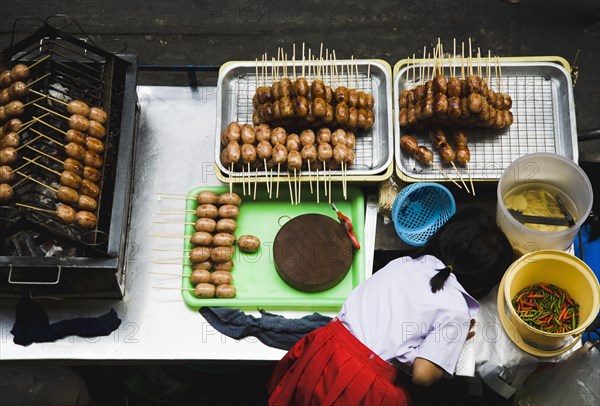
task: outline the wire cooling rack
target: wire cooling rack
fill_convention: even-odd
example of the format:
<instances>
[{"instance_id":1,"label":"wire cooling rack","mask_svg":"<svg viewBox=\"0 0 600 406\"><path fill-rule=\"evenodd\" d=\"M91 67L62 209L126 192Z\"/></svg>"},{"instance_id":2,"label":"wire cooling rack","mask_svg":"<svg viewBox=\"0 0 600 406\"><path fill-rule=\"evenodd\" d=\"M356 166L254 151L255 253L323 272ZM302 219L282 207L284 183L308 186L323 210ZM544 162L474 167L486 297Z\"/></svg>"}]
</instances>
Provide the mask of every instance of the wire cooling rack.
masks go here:
<instances>
[{"instance_id":1,"label":"wire cooling rack","mask_svg":"<svg viewBox=\"0 0 600 406\"><path fill-rule=\"evenodd\" d=\"M387 67L377 61L358 60L356 61L337 61L334 66L338 67L338 75L316 75L312 69L304 74L309 84L315 79L320 78L334 89L341 85L361 91L373 94L375 101L375 122L373 128L367 131L356 131L355 156L354 164L348 166L347 176L358 175L371 175L380 173L387 169L393 160L393 143L391 125L391 75ZM276 79L271 73L272 67L268 66L268 74L263 75L260 67L258 76L256 75L254 62L232 62L228 69L221 73L220 84L221 98L218 127L218 132L225 128L229 122L234 121L241 123L252 123L252 117L254 110L252 99L258 86L271 85ZM350 65L358 66L358 70L348 74L348 69ZM286 76L293 80L293 70L289 66ZM301 76L301 68L297 65L296 72L297 77ZM228 168L220 168L223 173L229 173ZM236 169L231 174L237 175ZM259 176L263 175L259 169Z\"/></svg>"},{"instance_id":2,"label":"wire cooling rack","mask_svg":"<svg viewBox=\"0 0 600 406\"><path fill-rule=\"evenodd\" d=\"M497 180L510 163L524 155L537 152L555 153L577 161L577 148L572 87L568 71L558 64L539 62L514 62L501 64L503 77L499 79L493 78L488 85L496 92L501 91L511 96L513 103L511 110L514 120L512 126L501 130L485 129L467 129L469 147L471 154L469 169L474 180ZM396 109L394 116L396 139L395 146L397 169L401 178L408 181L422 180L431 181L443 181L447 180L441 173L431 166L421 164L413 157L400 149L399 141L402 136L408 134L399 128L398 108L398 99L394 103ZM453 178L459 177L452 166L442 164L426 133L411 133L419 143L431 149L434 153L434 164L444 170ZM400 70L395 78L395 96L396 100L403 90L413 88L421 82L406 78L408 67ZM466 168L458 168L464 179L468 176Z\"/></svg>"}]
</instances>

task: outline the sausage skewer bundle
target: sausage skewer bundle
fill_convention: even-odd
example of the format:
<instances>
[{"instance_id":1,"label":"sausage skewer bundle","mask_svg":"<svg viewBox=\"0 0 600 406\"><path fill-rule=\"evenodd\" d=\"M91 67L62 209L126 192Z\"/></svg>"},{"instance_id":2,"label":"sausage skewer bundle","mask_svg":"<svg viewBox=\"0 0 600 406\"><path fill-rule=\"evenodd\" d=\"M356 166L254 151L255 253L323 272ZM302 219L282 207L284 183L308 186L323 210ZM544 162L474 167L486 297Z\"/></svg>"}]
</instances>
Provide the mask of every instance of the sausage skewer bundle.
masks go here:
<instances>
[{"instance_id":1,"label":"sausage skewer bundle","mask_svg":"<svg viewBox=\"0 0 600 406\"><path fill-rule=\"evenodd\" d=\"M27 162L14 169L8 165L4 165L0 166L0 203L4 203L8 202L13 199L14 193L14 189L20 184L27 180L24 176L21 180L13 184L12 182L15 180L16 176L20 174L20 170L30 164L30 162Z\"/></svg>"},{"instance_id":2,"label":"sausage skewer bundle","mask_svg":"<svg viewBox=\"0 0 600 406\"><path fill-rule=\"evenodd\" d=\"M236 122L231 122L221 134L221 143L224 147L221 153L221 162L233 172L234 165L242 163L242 167L246 166L249 174L252 168L257 169L263 167L267 176L267 190L271 198L273 190L273 169L277 165L277 182L275 197L279 198L279 184L282 169L291 171L288 181L291 190L292 172L294 181L294 204L300 200L300 183L298 179L298 173L305 169L309 169L309 179L312 193L312 183L311 172L315 170L317 178L317 202L319 202L319 173L322 168L326 197L327 195L327 172L328 168L330 182L333 169L341 168L342 172L344 196L348 195L345 178L348 165L353 163L355 158L354 149L357 140L353 132L337 129L332 133L330 129L326 127L319 130L317 135L311 130L305 130L298 135L293 133L289 134L281 127L271 129L266 123L254 128L248 124L241 125Z\"/></svg>"},{"instance_id":3,"label":"sausage skewer bundle","mask_svg":"<svg viewBox=\"0 0 600 406\"><path fill-rule=\"evenodd\" d=\"M304 75L304 49L303 47L302 68L302 77L295 78L295 59L293 82L287 75L287 68L284 68L283 78L279 79L279 68L273 76L275 80L270 86L265 86L264 69L263 65L263 86L258 86L253 99L253 105L255 109L252 122L256 125L264 123L289 128L318 128L323 126L346 129L352 131L367 130L373 127L375 119L373 110L374 104L374 99L372 94L343 86L339 86L334 90L330 85L326 85L322 79L327 75L322 53L317 62L312 64L315 70L315 74L311 83ZM330 79L334 75L330 73ZM325 72L322 76L321 71Z\"/></svg>"},{"instance_id":4,"label":"sausage skewer bundle","mask_svg":"<svg viewBox=\"0 0 600 406\"><path fill-rule=\"evenodd\" d=\"M64 188L61 187L57 193L58 200L65 204L70 204L78 206L82 210L93 212L97 209L98 204L96 200L99 194L99 190L95 184L87 179L83 179L75 173L66 170L61 173L40 163L36 162L25 157L24 159L60 177L60 182Z\"/></svg>"},{"instance_id":5,"label":"sausage skewer bundle","mask_svg":"<svg viewBox=\"0 0 600 406\"><path fill-rule=\"evenodd\" d=\"M46 56L28 66L21 63L14 65L11 69L3 71L0 75L0 86L5 87L10 86L13 82L20 81L25 81L30 77L30 73L32 68L50 58L50 55L46 55Z\"/></svg>"},{"instance_id":6,"label":"sausage skewer bundle","mask_svg":"<svg viewBox=\"0 0 600 406\"><path fill-rule=\"evenodd\" d=\"M77 221L81 221L87 217L86 215L80 215L71 207L67 205L60 203L57 206L56 210L51 210L19 203L16 203L16 206L18 206L37 211L44 212L52 214L56 214L59 218L67 224L71 224Z\"/></svg>"},{"instance_id":7,"label":"sausage skewer bundle","mask_svg":"<svg viewBox=\"0 0 600 406\"><path fill-rule=\"evenodd\" d=\"M442 46L438 39L438 47L434 51L434 64L431 79L424 84L420 84L409 90L403 91L400 96L400 124L402 128L421 127L431 125L453 125L465 128L470 127L484 127L498 129L510 126L513 120L510 110L512 103L510 96L503 94L500 86L498 69L496 73L496 92L487 86L491 81L488 68L487 80L482 78L480 55L478 74L473 71L471 46L469 40L469 56L467 62L468 76L465 80L464 57L464 42L462 49L461 77L456 76L455 63L450 68L450 78L446 79L443 73L443 67L438 61L437 55L442 53ZM456 49L451 60L456 61ZM488 55L488 64L492 57Z\"/></svg>"},{"instance_id":8,"label":"sausage skewer bundle","mask_svg":"<svg viewBox=\"0 0 600 406\"><path fill-rule=\"evenodd\" d=\"M401 148L416 159L423 164L429 165L440 172L442 175L453 183L459 188L462 189L462 187L453 179L449 177L447 173L437 166L433 161L433 152L426 147L418 144L415 138L409 135L401 136L400 144Z\"/></svg>"},{"instance_id":9,"label":"sausage skewer bundle","mask_svg":"<svg viewBox=\"0 0 600 406\"><path fill-rule=\"evenodd\" d=\"M465 76L465 45L462 43L461 69L460 76L456 71L456 40L449 70L449 79L443 75L443 56L443 46L438 38L438 44L434 51L432 72L426 71L422 63L419 69L421 77L417 83L413 62L413 88L402 92L400 98L400 125L403 130L412 128L428 129L432 144L439 150L441 161L454 167L467 191L469 190L460 172L454 164L454 160L467 169L470 183L474 194L472 178L468 164L470 160L470 152L466 144L467 139L462 128L481 127L500 129L511 125L513 120L511 111L512 99L502 92L498 58L496 58L496 93L487 85L492 82L489 64L492 59L488 50L487 73L485 80L482 73L481 51L477 51L478 66L476 73L473 69L471 43L469 38L469 54L466 60L466 80ZM447 126L458 135L451 134L456 146L456 153L452 150L439 127ZM426 59L424 50L422 62ZM409 154L409 149L403 147ZM407 81L409 73L407 69Z\"/></svg>"},{"instance_id":10,"label":"sausage skewer bundle","mask_svg":"<svg viewBox=\"0 0 600 406\"><path fill-rule=\"evenodd\" d=\"M467 145L467 136L464 130L458 129L454 129L452 133L451 137L456 146L456 160L461 166L465 166L468 174L472 192L475 197L475 190L472 179L471 173L469 167L470 157L470 153L469 149Z\"/></svg>"},{"instance_id":11,"label":"sausage skewer bundle","mask_svg":"<svg viewBox=\"0 0 600 406\"><path fill-rule=\"evenodd\" d=\"M19 156L18 151L21 147L21 133L32 123L24 124L19 118L24 112L25 107L34 102L30 102L25 104L18 100L9 100L7 105L0 106L0 123L2 126L0 134L0 165L3 179L0 183L0 203L9 202L14 196L14 189L15 185L10 184L14 178L15 171L12 169L11 165L17 162ZM2 92L9 89L5 88Z\"/></svg>"},{"instance_id":12,"label":"sausage skewer bundle","mask_svg":"<svg viewBox=\"0 0 600 406\"><path fill-rule=\"evenodd\" d=\"M66 205L76 205L85 213L78 215L77 224L82 228L87 229L91 229L95 227L97 223L97 217L92 213L97 207L97 203L96 199L99 194L99 189L95 182L99 179L100 173L96 168L84 165L78 160L71 157L67 158L63 161L55 157L28 145L25 146L40 155L37 158L31 159L24 157L28 164L33 163L59 176L62 185L57 189L51 187L29 176L19 173L26 178L35 182L55 192L57 200ZM63 172L61 173L35 161L40 156L44 156L59 163L63 163ZM73 148L73 153L79 149Z\"/></svg>"},{"instance_id":13,"label":"sausage skewer bundle","mask_svg":"<svg viewBox=\"0 0 600 406\"><path fill-rule=\"evenodd\" d=\"M440 128L436 128L429 131L429 137L432 143L432 145L436 148L441 159L444 164L451 164L453 168L454 168L467 192L470 193L469 189L463 179L460 173L454 163L455 158L456 160L456 155L451 145L447 141L444 132Z\"/></svg>"},{"instance_id":14,"label":"sausage skewer bundle","mask_svg":"<svg viewBox=\"0 0 600 406\"><path fill-rule=\"evenodd\" d=\"M191 261L192 269L191 275L187 275L195 288L182 290L194 291L195 297L208 298L234 298L236 293L231 272L234 265L232 258L235 253L236 231L237 227L236 220L240 213L239 206L243 200L236 193L226 193L218 195L210 191L201 191L196 197L199 206L194 211L198 219L193 223L196 231L190 236L182 236L189 239L192 246L187 257ZM245 235L237 239L238 247L245 252L257 252L260 246L260 242L257 237ZM169 261L178 258L166 258L158 261ZM168 214L177 213L181 211L172 211ZM186 213L191 211L185 209Z\"/></svg>"},{"instance_id":15,"label":"sausage skewer bundle","mask_svg":"<svg viewBox=\"0 0 600 406\"><path fill-rule=\"evenodd\" d=\"M89 120L82 115L75 113L71 117L67 117L55 111L39 105L35 104L38 107L69 122L70 129L66 132L42 120L37 120L48 127L65 135L65 139L70 142L65 147L65 152L69 157L83 162L89 168L95 169L95 171L88 171L98 175L103 166L103 159L101 155L105 150L105 146L101 138L105 137L106 131L102 124L94 120ZM101 111L98 118L105 121L106 116L100 115L105 112ZM96 180L93 182L97 183L100 179L100 176L95 176ZM38 130L31 131L41 134ZM85 133L86 129L90 132ZM60 143L54 140L59 145Z\"/></svg>"},{"instance_id":16,"label":"sausage skewer bundle","mask_svg":"<svg viewBox=\"0 0 600 406\"><path fill-rule=\"evenodd\" d=\"M68 224L75 223L80 227L84 229L94 229L97 223L97 219L95 215L89 211L83 210L77 212L66 204L58 204L56 211L48 210L56 215ZM62 186L57 189L46 184L24 173L17 171L17 174L54 192L61 201L60 195L62 200L72 202L74 199L72 192L78 193L69 187ZM32 209L33 208L16 202L17 206L21 206ZM34 207L34 210L43 211L49 211L46 209L42 210ZM75 212L74 216L70 215Z\"/></svg>"}]
</instances>

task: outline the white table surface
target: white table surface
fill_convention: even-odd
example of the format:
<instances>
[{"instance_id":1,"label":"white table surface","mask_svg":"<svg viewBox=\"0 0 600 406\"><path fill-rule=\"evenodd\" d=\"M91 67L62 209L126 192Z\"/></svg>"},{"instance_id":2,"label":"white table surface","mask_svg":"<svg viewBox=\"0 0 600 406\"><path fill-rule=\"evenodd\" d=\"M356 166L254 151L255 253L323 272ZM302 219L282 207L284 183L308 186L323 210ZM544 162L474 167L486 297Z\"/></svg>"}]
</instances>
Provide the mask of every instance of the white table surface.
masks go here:
<instances>
[{"instance_id":1,"label":"white table surface","mask_svg":"<svg viewBox=\"0 0 600 406\"><path fill-rule=\"evenodd\" d=\"M183 208L183 201L161 198L157 193L184 193L200 185L212 186L222 184L216 179L213 152L216 121L216 87L201 87L194 89L187 87L139 86L137 91L141 114L136 148L135 189L128 247L124 300L67 299L63 300L46 299L41 302L51 322L69 318L100 316L113 307L123 322L118 329L106 337L86 338L71 336L52 343L35 343L26 347L14 344L10 331L14 323L16 300L1 299L0 320L2 335L0 343L0 360L132 361L139 360L204 360L208 361L237 360L260 361L279 360L285 352L265 345L253 337L236 340L220 334L194 309L184 303L179 290L162 290L154 287L180 287L181 277L151 274L151 272L181 273L181 265L158 265L150 261L154 259L180 255L182 240L153 237L149 234L181 234L182 225L154 223L168 218L158 215L158 210ZM365 245L368 277L372 269L376 217L375 202L369 198L367 206ZM337 312L335 308L305 308L292 310L267 309L290 318L301 317L314 311L332 316ZM156 252L155 248L180 250L172 252ZM248 313L258 316L258 311L251 309Z\"/></svg>"}]
</instances>

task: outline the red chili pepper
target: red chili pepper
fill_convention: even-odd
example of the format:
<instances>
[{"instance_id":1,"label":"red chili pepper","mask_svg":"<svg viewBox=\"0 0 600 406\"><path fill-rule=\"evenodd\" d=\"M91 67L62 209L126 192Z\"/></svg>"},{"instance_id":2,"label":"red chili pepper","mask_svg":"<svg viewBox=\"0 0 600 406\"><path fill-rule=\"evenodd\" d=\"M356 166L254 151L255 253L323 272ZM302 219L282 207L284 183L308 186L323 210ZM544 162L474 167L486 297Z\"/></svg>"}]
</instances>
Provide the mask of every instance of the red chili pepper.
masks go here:
<instances>
[{"instance_id":1,"label":"red chili pepper","mask_svg":"<svg viewBox=\"0 0 600 406\"><path fill-rule=\"evenodd\" d=\"M552 294L555 293L552 290L548 289L545 285L541 284L539 284L540 288L541 288L545 291Z\"/></svg>"},{"instance_id":2,"label":"red chili pepper","mask_svg":"<svg viewBox=\"0 0 600 406\"><path fill-rule=\"evenodd\" d=\"M535 294L531 293L533 294L528 295L528 298L542 298L545 296L541 294Z\"/></svg>"},{"instance_id":3,"label":"red chili pepper","mask_svg":"<svg viewBox=\"0 0 600 406\"><path fill-rule=\"evenodd\" d=\"M558 318L558 320L562 320L562 319L564 316L566 311L566 307L563 307L561 312Z\"/></svg>"},{"instance_id":4,"label":"red chili pepper","mask_svg":"<svg viewBox=\"0 0 600 406\"><path fill-rule=\"evenodd\" d=\"M570 298L569 295L566 295L565 297L569 304L572 305L573 305L573 303Z\"/></svg>"}]
</instances>

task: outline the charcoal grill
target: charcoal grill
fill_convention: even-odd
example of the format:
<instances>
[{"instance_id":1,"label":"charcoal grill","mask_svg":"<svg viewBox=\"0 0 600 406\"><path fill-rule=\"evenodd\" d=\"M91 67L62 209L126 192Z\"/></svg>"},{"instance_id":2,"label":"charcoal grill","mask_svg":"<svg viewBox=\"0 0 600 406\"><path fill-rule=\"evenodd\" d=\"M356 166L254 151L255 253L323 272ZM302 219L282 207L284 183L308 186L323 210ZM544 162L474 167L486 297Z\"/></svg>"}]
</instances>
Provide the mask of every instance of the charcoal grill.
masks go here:
<instances>
[{"instance_id":1,"label":"charcoal grill","mask_svg":"<svg viewBox=\"0 0 600 406\"><path fill-rule=\"evenodd\" d=\"M14 198L0 207L0 295L5 297L26 294L34 296L123 298L124 292L124 281L127 264L127 234L132 188L134 148L139 110L136 97L137 59L135 55L109 53L48 25L2 52L2 63L5 69L20 63L31 66L29 83L38 80L30 87L38 93L30 92L23 101L26 105L25 112L19 117L24 124L33 119L29 128L21 133L21 145L29 145L19 150L18 162L10 165L24 173L14 183ZM66 224L53 213L58 203L54 190L60 186L59 173L63 171L62 160L67 158L63 147L53 140L64 143L64 132L70 127L62 116L70 116L64 104L49 98L41 98L39 93L49 94L54 98L65 101L81 100L92 106L101 107L107 114L105 147L97 208L94 213L99 221L93 230L84 230L73 224ZM27 208L23 205L49 210L44 211ZM33 120L42 116L43 122Z\"/></svg>"}]
</instances>

